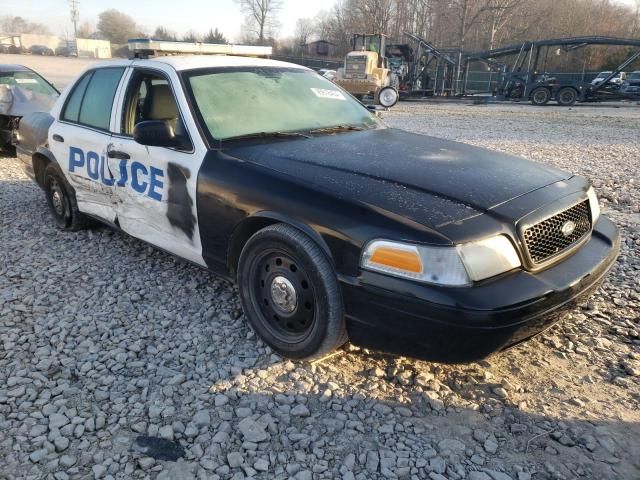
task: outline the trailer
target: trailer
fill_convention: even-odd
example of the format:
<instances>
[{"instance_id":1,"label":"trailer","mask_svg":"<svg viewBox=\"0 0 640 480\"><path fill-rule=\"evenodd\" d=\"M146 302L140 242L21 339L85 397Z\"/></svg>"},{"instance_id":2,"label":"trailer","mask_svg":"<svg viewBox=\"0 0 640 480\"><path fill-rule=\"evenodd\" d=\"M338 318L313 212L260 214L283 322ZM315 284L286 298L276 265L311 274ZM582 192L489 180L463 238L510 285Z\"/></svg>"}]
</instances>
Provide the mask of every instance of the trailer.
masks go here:
<instances>
[{"instance_id":1,"label":"trailer","mask_svg":"<svg viewBox=\"0 0 640 480\"><path fill-rule=\"evenodd\" d=\"M458 93L463 96L468 93L465 89L470 63L481 61L490 65L505 57L516 57L514 62L510 65L506 63L499 85L493 93L498 99L513 100L528 100L535 105L545 105L552 100L562 106L570 106L578 102L591 102L636 97L623 93L619 86L611 81L640 58L640 40L599 36L584 36L530 41L491 50L469 54L464 56L464 79L463 88ZM561 79L547 73L547 65L549 50L553 47L557 47L557 53L578 50L593 45L602 45L631 47L627 58L598 83L593 84L585 81L584 76L580 81Z\"/></svg>"}]
</instances>

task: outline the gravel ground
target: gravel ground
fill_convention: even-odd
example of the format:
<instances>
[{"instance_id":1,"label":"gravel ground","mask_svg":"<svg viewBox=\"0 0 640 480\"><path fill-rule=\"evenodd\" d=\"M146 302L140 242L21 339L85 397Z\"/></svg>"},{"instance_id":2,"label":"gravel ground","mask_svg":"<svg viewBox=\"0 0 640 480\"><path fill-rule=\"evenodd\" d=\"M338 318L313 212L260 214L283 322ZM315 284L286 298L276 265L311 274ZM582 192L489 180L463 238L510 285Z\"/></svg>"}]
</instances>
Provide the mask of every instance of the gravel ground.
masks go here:
<instances>
[{"instance_id":1,"label":"gravel ground","mask_svg":"<svg viewBox=\"0 0 640 480\"><path fill-rule=\"evenodd\" d=\"M477 106L403 103L385 116L390 125L514 153L593 177L605 210L623 229L622 255L605 285L585 304L545 334L483 362L462 366L445 366L346 347L336 355L313 364L285 362L258 342L243 318L235 287L128 237L104 228L72 234L58 232L50 219L42 192L24 176L15 159L0 160L0 478L77 478L344 479L404 478L437 480L640 479L640 281L640 194L635 183L640 177L640 107L533 108L526 106Z\"/></svg>"}]
</instances>

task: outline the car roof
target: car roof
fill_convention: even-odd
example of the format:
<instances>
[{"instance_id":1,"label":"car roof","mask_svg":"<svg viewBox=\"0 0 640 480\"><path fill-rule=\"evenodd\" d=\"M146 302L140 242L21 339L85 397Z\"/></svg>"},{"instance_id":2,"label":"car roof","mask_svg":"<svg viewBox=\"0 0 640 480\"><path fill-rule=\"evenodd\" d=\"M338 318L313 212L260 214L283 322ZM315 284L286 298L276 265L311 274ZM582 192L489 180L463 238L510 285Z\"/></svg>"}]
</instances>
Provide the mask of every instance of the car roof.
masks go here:
<instances>
[{"instance_id":1,"label":"car roof","mask_svg":"<svg viewBox=\"0 0 640 480\"><path fill-rule=\"evenodd\" d=\"M0 72L6 73L7 72L29 71L33 71L32 70L22 65L16 64L0 64Z\"/></svg>"}]
</instances>

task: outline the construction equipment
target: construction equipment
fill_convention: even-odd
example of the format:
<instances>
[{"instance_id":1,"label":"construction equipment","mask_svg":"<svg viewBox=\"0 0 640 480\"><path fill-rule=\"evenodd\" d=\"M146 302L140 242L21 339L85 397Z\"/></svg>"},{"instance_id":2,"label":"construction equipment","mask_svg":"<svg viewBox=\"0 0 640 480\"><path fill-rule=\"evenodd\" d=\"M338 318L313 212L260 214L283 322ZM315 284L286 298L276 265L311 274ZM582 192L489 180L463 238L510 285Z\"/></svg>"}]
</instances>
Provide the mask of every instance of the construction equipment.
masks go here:
<instances>
[{"instance_id":1,"label":"construction equipment","mask_svg":"<svg viewBox=\"0 0 640 480\"><path fill-rule=\"evenodd\" d=\"M386 54L386 36L382 34L354 34L352 42L353 50L346 55L343 68L338 70L335 82L353 95L360 99L367 95L373 95L375 103L387 108L394 106L399 98L398 88L399 84L398 78L389 67L389 63Z\"/></svg>"}]
</instances>

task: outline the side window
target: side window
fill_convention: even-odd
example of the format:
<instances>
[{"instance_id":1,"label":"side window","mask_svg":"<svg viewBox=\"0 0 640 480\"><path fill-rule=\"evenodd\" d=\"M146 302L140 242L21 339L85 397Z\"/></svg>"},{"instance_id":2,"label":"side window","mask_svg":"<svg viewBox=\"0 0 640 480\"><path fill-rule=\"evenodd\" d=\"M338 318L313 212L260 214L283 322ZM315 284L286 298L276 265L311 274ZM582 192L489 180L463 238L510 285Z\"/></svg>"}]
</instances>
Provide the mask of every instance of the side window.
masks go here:
<instances>
[{"instance_id":1,"label":"side window","mask_svg":"<svg viewBox=\"0 0 640 480\"><path fill-rule=\"evenodd\" d=\"M81 104L88 84L93 74L92 72L85 75L76 85L70 95L65 106L61 119L72 122L78 122Z\"/></svg>"},{"instance_id":2,"label":"side window","mask_svg":"<svg viewBox=\"0 0 640 480\"><path fill-rule=\"evenodd\" d=\"M85 93L80 110L79 123L108 131L112 107L116 91L124 70L123 68L106 68L104 69L96 70L91 79Z\"/></svg>"},{"instance_id":3,"label":"side window","mask_svg":"<svg viewBox=\"0 0 640 480\"><path fill-rule=\"evenodd\" d=\"M134 74L128 89L124 105L122 127L122 134L132 137L135 125L143 121L156 120L169 122L177 134L183 129L178 106L168 81L160 75L142 71Z\"/></svg>"},{"instance_id":4,"label":"side window","mask_svg":"<svg viewBox=\"0 0 640 480\"><path fill-rule=\"evenodd\" d=\"M85 125L104 130L108 130L113 102L118 85L124 72L124 68L105 68L90 72L83 77L74 88L70 95L63 112L62 119L68 121Z\"/></svg>"}]
</instances>

